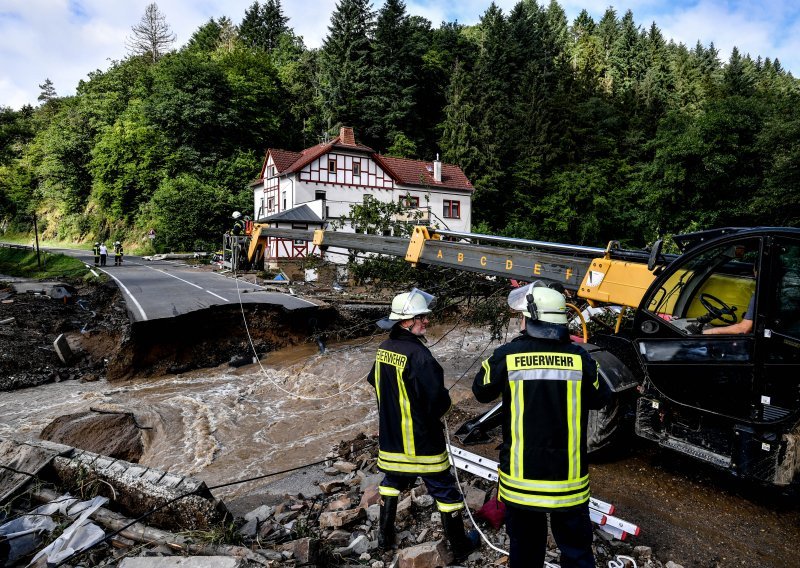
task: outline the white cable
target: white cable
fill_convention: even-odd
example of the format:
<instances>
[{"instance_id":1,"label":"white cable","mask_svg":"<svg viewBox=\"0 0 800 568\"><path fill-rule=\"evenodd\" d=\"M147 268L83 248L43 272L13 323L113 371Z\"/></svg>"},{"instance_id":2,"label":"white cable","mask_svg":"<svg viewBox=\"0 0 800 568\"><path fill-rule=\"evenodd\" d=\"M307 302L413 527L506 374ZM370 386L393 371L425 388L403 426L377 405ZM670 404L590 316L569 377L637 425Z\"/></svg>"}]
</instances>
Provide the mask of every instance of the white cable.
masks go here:
<instances>
[{"instance_id":1,"label":"white cable","mask_svg":"<svg viewBox=\"0 0 800 568\"><path fill-rule=\"evenodd\" d=\"M470 520L475 529L479 534L484 542L492 549L500 553L508 556L509 552L502 549L490 542L488 538L476 523L469 508L465 502L465 509ZM445 430L445 437L447 449L451 463L455 463L452 453L452 449L450 441L449 429L446 417L443 419ZM453 469L458 486L463 496L463 492L458 474L458 468L454 467Z\"/></svg>"},{"instance_id":2,"label":"white cable","mask_svg":"<svg viewBox=\"0 0 800 568\"><path fill-rule=\"evenodd\" d=\"M301 400L312 401L322 401L331 399L340 396L344 394L356 386L361 385L363 380L368 375L366 374L345 388L340 390L334 394L322 397L312 397L298 394L297 392L292 392L285 389L272 378L262 364L258 356L247 322L240 291L238 275L234 269L233 275L236 282L236 289L245 330L248 338L248 342L255 359L258 363L262 375L277 389L287 395Z\"/></svg>"},{"instance_id":3,"label":"white cable","mask_svg":"<svg viewBox=\"0 0 800 568\"><path fill-rule=\"evenodd\" d=\"M608 568L626 568L626 562L627 561L631 562L632 566L628 567L627 568L637 568L637 564L635 560L631 557L622 555L618 555L613 559L608 561Z\"/></svg>"}]
</instances>

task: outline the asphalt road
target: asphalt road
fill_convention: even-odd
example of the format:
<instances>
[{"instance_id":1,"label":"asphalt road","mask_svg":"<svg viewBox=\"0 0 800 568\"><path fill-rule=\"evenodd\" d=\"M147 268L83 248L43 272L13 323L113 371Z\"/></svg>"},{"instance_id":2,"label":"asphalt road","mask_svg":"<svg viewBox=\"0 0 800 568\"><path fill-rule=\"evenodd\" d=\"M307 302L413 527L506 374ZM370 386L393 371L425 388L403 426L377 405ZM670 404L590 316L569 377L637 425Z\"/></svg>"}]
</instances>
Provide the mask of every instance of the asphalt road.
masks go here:
<instances>
[{"instance_id":1,"label":"asphalt road","mask_svg":"<svg viewBox=\"0 0 800 568\"><path fill-rule=\"evenodd\" d=\"M266 291L263 286L246 281L247 276L237 278L193 267L180 261L170 260L146 260L141 257L125 255L122 266L114 266L113 254L109 255L106 266L94 268L94 257L87 251L59 249L58 252L79 258L92 269L105 273L118 284L123 292L133 321L144 321L172 317L207 308L214 305L260 303L280 306L288 311L316 307L313 303L293 296L288 293Z\"/></svg>"}]
</instances>

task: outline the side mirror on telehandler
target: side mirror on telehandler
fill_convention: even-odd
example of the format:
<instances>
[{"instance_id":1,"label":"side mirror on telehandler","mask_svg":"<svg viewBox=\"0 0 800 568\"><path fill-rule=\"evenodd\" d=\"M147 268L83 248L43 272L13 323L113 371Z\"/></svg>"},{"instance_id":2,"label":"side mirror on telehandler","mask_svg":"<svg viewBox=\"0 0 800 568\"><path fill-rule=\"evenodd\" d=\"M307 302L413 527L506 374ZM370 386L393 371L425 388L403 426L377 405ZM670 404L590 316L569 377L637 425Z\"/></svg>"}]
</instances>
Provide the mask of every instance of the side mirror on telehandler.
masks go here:
<instances>
[{"instance_id":1,"label":"side mirror on telehandler","mask_svg":"<svg viewBox=\"0 0 800 568\"><path fill-rule=\"evenodd\" d=\"M654 243L651 249L650 254L647 265L648 270L652 272L657 267L655 266L659 263L659 259L663 245L663 239L657 239Z\"/></svg>"}]
</instances>

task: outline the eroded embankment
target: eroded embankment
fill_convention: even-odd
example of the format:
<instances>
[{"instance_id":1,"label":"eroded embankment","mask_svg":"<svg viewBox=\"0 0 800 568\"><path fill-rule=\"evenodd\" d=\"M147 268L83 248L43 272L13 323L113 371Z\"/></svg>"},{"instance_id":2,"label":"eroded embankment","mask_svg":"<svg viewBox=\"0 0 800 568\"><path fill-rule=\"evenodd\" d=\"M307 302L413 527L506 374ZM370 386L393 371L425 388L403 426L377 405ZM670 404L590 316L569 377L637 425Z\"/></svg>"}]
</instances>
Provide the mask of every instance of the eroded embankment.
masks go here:
<instances>
[{"instance_id":1,"label":"eroded embankment","mask_svg":"<svg viewBox=\"0 0 800 568\"><path fill-rule=\"evenodd\" d=\"M132 323L119 349L109 362L106 375L109 381L187 372L194 369L215 367L226 363L237 366L253 362L254 357L261 358L270 352L289 346L307 343L324 343L331 338L353 337L373 333L374 321L383 315L384 306L337 306L323 305L306 309L287 311L279 306L261 304L216 306L172 318Z\"/></svg>"}]
</instances>

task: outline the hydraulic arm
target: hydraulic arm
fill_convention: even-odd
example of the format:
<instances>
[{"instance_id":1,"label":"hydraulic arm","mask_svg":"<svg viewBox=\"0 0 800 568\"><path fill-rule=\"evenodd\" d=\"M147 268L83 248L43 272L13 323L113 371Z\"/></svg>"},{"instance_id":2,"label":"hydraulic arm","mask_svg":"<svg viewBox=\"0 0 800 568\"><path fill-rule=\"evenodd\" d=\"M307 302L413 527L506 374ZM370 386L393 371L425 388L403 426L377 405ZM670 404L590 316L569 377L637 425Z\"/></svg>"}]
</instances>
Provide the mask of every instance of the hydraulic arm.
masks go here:
<instances>
[{"instance_id":1,"label":"hydraulic arm","mask_svg":"<svg viewBox=\"0 0 800 568\"><path fill-rule=\"evenodd\" d=\"M610 303L633 307L638 305L644 292L655 277L648 268L649 252L620 249L614 241L606 249L469 233L437 230L422 226L416 226L410 238L322 230L310 231L261 227L260 236L311 241L322 250L337 248L401 257L415 265L419 263L452 268L525 281L542 280L559 283L592 303Z\"/></svg>"}]
</instances>

